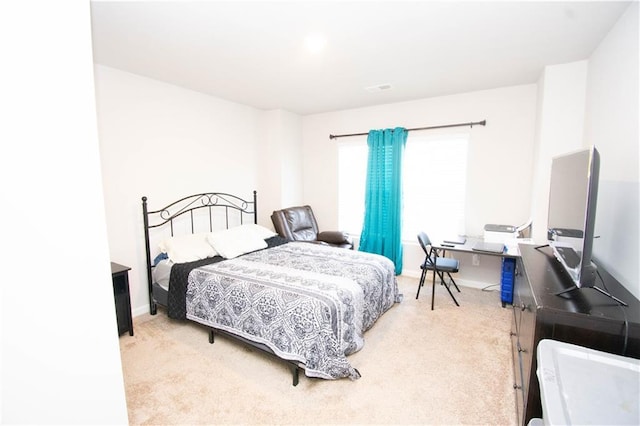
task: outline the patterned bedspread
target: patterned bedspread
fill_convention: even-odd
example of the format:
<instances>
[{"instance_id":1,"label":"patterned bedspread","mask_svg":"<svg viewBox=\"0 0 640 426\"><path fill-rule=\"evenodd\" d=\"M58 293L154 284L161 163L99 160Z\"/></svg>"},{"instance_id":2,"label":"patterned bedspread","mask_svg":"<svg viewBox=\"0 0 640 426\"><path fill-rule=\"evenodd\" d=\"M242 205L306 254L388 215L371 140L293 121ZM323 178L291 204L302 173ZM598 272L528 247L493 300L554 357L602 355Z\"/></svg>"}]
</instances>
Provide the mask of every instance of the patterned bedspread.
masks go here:
<instances>
[{"instance_id":1,"label":"patterned bedspread","mask_svg":"<svg viewBox=\"0 0 640 426\"><path fill-rule=\"evenodd\" d=\"M189 274L186 298L187 318L193 321L227 331L270 347L280 358L304 363L306 376L333 379L348 377L355 380L361 376L345 357L363 347L363 333L371 327L380 316L400 300L393 263L385 257L362 252L300 242L292 242L279 246L263 250L195 269Z\"/></svg>"}]
</instances>

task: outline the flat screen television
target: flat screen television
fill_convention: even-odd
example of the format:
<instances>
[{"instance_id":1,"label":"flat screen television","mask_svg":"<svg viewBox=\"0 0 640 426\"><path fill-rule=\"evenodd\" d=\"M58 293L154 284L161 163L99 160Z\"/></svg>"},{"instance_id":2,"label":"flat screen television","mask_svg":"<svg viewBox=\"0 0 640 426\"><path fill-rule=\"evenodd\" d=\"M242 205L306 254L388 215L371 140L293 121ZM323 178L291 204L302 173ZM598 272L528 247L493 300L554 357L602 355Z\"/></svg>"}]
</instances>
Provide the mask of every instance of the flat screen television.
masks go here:
<instances>
[{"instance_id":1,"label":"flat screen television","mask_svg":"<svg viewBox=\"0 0 640 426\"><path fill-rule=\"evenodd\" d=\"M594 287L596 282L597 270L592 261L592 255L599 175L600 157L596 147L591 147L552 158L549 199L547 236L554 254L571 280L573 285L569 289L584 287Z\"/></svg>"}]
</instances>

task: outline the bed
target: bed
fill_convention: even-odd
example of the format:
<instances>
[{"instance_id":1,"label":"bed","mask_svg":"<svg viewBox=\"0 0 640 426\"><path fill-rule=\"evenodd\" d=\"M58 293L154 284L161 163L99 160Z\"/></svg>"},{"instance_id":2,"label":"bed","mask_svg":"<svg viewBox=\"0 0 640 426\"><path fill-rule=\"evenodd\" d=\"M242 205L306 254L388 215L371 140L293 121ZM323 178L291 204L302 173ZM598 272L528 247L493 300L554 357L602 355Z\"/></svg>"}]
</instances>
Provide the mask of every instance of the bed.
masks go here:
<instances>
[{"instance_id":1,"label":"bed","mask_svg":"<svg viewBox=\"0 0 640 426\"><path fill-rule=\"evenodd\" d=\"M324 379L359 378L361 373L349 363L347 356L361 349L364 343L364 332L370 329L381 316L401 300L397 285L393 263L383 256L311 243L286 241L268 228L257 225L257 195L254 190L251 201L226 193L214 192L189 195L156 210L149 209L147 196L142 198L150 313L155 316L158 306L162 306L170 318L195 322L208 328L210 344L215 342L215 334L221 333L279 358L291 366L294 386L298 383L300 369L308 376Z\"/></svg>"}]
</instances>

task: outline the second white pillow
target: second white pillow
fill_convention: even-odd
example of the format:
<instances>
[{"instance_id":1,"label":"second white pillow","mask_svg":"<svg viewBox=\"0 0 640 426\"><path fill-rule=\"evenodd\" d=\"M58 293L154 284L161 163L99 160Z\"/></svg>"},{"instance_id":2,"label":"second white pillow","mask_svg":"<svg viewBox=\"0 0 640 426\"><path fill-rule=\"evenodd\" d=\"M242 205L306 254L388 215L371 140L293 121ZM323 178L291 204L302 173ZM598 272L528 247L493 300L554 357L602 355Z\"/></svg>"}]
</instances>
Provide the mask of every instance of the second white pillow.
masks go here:
<instances>
[{"instance_id":1,"label":"second white pillow","mask_svg":"<svg viewBox=\"0 0 640 426\"><path fill-rule=\"evenodd\" d=\"M230 229L214 232L207 235L207 240L220 256L231 259L246 253L268 247L266 241L253 229L243 226L239 226Z\"/></svg>"}]
</instances>

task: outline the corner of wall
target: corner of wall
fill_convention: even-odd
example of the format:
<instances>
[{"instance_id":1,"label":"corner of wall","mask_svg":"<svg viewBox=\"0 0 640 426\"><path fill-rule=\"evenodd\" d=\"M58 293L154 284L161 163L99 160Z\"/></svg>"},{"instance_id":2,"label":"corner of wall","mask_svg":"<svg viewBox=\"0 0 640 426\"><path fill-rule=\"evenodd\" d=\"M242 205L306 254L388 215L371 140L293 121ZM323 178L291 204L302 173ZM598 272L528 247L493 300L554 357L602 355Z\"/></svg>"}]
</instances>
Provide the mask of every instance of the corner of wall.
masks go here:
<instances>
[{"instance_id":1,"label":"corner of wall","mask_svg":"<svg viewBox=\"0 0 640 426\"><path fill-rule=\"evenodd\" d=\"M261 178L262 191L259 202L261 206L260 220L270 224L269 212L291 205L302 203L302 148L301 144L302 136L302 118L296 114L281 109L265 111L265 137L263 147L261 151L264 167L261 171L262 179Z\"/></svg>"},{"instance_id":2,"label":"corner of wall","mask_svg":"<svg viewBox=\"0 0 640 426\"><path fill-rule=\"evenodd\" d=\"M583 60L566 64L546 66L539 80L536 124L534 186L532 193L532 200L533 240L540 242L546 241L547 206L551 160L556 155L581 148L584 144L584 120L586 107L587 61Z\"/></svg>"}]
</instances>

